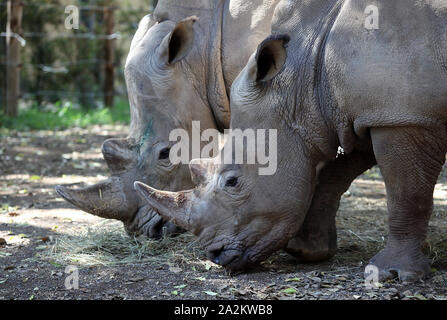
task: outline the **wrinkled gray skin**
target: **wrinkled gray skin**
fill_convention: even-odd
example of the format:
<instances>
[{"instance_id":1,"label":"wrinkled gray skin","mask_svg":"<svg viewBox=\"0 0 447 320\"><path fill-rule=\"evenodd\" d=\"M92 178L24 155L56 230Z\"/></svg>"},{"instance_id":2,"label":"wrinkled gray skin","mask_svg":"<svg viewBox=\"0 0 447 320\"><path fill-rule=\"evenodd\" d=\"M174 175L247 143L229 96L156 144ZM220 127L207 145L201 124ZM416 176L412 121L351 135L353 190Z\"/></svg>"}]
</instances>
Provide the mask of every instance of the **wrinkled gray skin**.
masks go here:
<instances>
[{"instance_id":1,"label":"wrinkled gray skin","mask_svg":"<svg viewBox=\"0 0 447 320\"><path fill-rule=\"evenodd\" d=\"M201 131L211 128L228 128L230 119L228 94L232 82L245 65L256 46L270 33L271 20L275 6L280 0L259 0L247 2L240 0L223 1L217 0L160 0L153 14L143 18L133 39L125 67L125 74L131 110L130 132L126 139L109 139L103 143L102 152L113 177L96 185L83 189L72 190L61 186L56 187L57 193L80 209L101 217L121 220L129 234L142 234L154 238L181 231L173 224L165 221L134 193L133 182L139 180L165 190L181 190L192 187L188 165L172 165L167 157L169 149L175 142L169 142L169 133L174 129L182 128L191 133L191 121L200 121ZM195 15L200 19L186 18Z\"/></svg>"},{"instance_id":2,"label":"wrinkled gray skin","mask_svg":"<svg viewBox=\"0 0 447 320\"><path fill-rule=\"evenodd\" d=\"M276 250L286 246L302 225L308 211L306 220L321 221L323 229L316 228L318 233L330 233L333 217L333 208L337 209L339 197L354 177L377 161L386 184L389 216L389 235L386 247L372 258L371 263L378 268L381 281L397 276L402 282L423 278L431 269L421 250L433 204L433 190L444 161L447 148L447 5L445 1L371 0L304 0L300 1L283 1L277 6L272 25L272 36L263 42L233 84L231 92L231 128L278 128L278 169L274 176L258 176L257 165L223 165L217 160L190 163L191 171L200 183L194 190L169 193L136 183L137 191L164 216L195 233L205 248L210 259L231 269L239 269L260 261ZM372 3L380 9L380 27L377 31L364 29L365 8ZM332 189L332 196L324 197L330 208L321 216L311 208L320 188ZM335 158L339 145L344 149L345 155ZM288 247L293 251L292 239ZM326 163L323 171L317 170Z\"/></svg>"}]
</instances>

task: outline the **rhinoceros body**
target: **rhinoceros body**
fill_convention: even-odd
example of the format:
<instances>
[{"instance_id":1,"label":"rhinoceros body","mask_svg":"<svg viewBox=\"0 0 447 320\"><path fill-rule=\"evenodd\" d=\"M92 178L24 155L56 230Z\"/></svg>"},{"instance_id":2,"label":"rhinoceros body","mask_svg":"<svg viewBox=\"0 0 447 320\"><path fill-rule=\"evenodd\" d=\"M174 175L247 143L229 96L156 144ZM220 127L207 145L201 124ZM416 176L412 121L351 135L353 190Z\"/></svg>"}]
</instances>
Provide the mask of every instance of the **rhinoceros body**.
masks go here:
<instances>
[{"instance_id":1,"label":"rhinoceros body","mask_svg":"<svg viewBox=\"0 0 447 320\"><path fill-rule=\"evenodd\" d=\"M447 147L447 5L445 1L367 0L311 0L295 1L283 0L278 5L272 22L272 35L261 43L233 84L231 90L231 128L246 129L278 129L278 168L273 176L258 175L258 165L222 164L219 158L192 165L192 174L199 175L194 181L202 181L195 189L178 193L166 193L138 183L136 187L140 194L164 216L197 234L210 259L232 269L238 269L260 261L276 250L285 247L290 253L302 254L299 240L292 239L298 231L311 236L321 248L331 248L334 241L334 217L340 197L356 176L377 162L384 178L387 191L390 231L386 247L370 261L378 269L381 281L397 275L403 281L422 277L430 271L429 265L421 250L433 204L433 190L444 161ZM371 29L370 13L371 5L378 15L378 26ZM319 244L312 234L320 236L328 244ZM344 148L344 154L337 156L338 147ZM183 198L180 204L172 200Z\"/></svg>"},{"instance_id":2,"label":"rhinoceros body","mask_svg":"<svg viewBox=\"0 0 447 320\"><path fill-rule=\"evenodd\" d=\"M171 130L181 128L191 133L192 121L200 121L201 131L212 128L221 130L228 127L230 119L229 100L229 89L234 79L246 63L252 51L270 32L271 19L278 0L258 0L249 2L238 0L161 0L152 14L143 18L133 39L126 63L125 74L131 111L130 135L124 139L108 139L102 146L103 154L113 177L92 186L74 191L60 186L55 189L62 197L84 211L103 217L122 220L128 233L142 234L152 237L160 237L163 232L170 233L179 231L175 225L165 222L145 203L138 198L133 187L133 181L140 180L166 190L181 190L192 186L188 165L173 165L169 160L169 152L173 142L168 140Z\"/></svg>"}]
</instances>

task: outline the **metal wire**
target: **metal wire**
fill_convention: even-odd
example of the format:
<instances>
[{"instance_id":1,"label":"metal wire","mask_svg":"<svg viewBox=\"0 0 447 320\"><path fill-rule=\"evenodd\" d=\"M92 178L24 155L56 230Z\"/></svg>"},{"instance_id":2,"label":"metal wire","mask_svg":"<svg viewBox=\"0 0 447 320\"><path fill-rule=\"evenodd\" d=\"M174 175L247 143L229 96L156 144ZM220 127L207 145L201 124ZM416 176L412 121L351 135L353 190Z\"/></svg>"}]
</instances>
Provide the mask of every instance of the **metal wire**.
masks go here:
<instances>
[{"instance_id":1,"label":"metal wire","mask_svg":"<svg viewBox=\"0 0 447 320\"><path fill-rule=\"evenodd\" d=\"M42 4L38 3L25 2L21 1L21 5L25 7L36 7L46 9L64 9L68 6L74 4L69 4L65 5L61 4L50 4L46 3ZM111 9L117 9L117 6L109 6L87 5L73 5L75 6L80 10L97 11L101 11ZM1 6L5 6L8 5L4 2L3 1L0 5Z\"/></svg>"},{"instance_id":2,"label":"metal wire","mask_svg":"<svg viewBox=\"0 0 447 320\"><path fill-rule=\"evenodd\" d=\"M13 32L1 32L0 35L0 37L13 37L17 39L22 47L24 47L26 44L26 40L21 37L22 36L18 34Z\"/></svg>"}]
</instances>

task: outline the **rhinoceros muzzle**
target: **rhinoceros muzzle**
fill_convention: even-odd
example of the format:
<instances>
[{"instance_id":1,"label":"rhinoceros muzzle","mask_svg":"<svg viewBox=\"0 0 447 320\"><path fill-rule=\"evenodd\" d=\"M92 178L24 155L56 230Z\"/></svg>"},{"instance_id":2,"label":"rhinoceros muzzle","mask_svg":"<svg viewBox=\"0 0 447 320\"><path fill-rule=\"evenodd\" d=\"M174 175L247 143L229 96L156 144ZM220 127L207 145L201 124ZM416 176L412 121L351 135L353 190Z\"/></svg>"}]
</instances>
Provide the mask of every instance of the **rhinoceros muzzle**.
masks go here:
<instances>
[{"instance_id":1,"label":"rhinoceros muzzle","mask_svg":"<svg viewBox=\"0 0 447 320\"><path fill-rule=\"evenodd\" d=\"M215 263L223 266L228 269L235 271L249 268L255 264L249 257L250 250L244 248L240 242L222 241L217 238L209 238L209 236L216 234L211 230L213 223L206 224L212 226L207 228L202 223L207 217L200 216L200 214L193 209L193 204L195 200L194 190L175 192L162 191L153 188L140 182L135 182L134 185L137 192L161 217L189 231L198 236L200 242L205 248L207 258Z\"/></svg>"}]
</instances>

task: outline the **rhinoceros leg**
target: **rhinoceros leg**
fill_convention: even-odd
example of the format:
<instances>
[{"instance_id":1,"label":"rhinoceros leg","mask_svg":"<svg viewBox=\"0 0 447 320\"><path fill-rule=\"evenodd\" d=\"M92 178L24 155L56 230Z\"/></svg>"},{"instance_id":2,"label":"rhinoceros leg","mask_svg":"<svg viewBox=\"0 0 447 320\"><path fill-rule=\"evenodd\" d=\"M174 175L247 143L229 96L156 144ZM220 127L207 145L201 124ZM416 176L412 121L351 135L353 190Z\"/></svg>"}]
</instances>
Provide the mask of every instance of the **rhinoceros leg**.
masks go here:
<instances>
[{"instance_id":1,"label":"rhinoceros leg","mask_svg":"<svg viewBox=\"0 0 447 320\"><path fill-rule=\"evenodd\" d=\"M335 160L327 164L321 171L318 180L318 182L312 202L303 224L296 236L289 242L285 250L294 256L301 262L312 262L319 261L331 258L335 254L337 247L337 239L335 221L336 213L338 209L341 196L346 192L354 179L359 175L376 164L374 156L372 152L365 152L354 150L351 154L340 154Z\"/></svg>"},{"instance_id":2,"label":"rhinoceros leg","mask_svg":"<svg viewBox=\"0 0 447 320\"><path fill-rule=\"evenodd\" d=\"M397 277L402 281L413 281L422 278L430 272L430 266L421 249L427 231L429 218L432 212L434 187L445 160L445 155L447 148L447 135L445 127L435 129L417 128L383 128L371 130L374 152L385 182L387 193L387 201L389 217L389 234L386 247L372 258L370 264L378 268L379 281Z\"/></svg>"}]
</instances>

